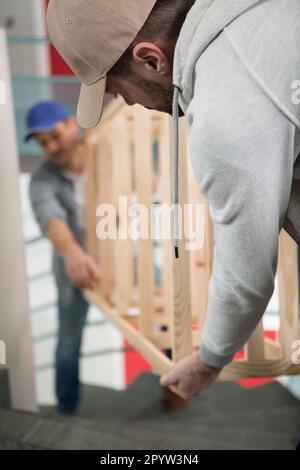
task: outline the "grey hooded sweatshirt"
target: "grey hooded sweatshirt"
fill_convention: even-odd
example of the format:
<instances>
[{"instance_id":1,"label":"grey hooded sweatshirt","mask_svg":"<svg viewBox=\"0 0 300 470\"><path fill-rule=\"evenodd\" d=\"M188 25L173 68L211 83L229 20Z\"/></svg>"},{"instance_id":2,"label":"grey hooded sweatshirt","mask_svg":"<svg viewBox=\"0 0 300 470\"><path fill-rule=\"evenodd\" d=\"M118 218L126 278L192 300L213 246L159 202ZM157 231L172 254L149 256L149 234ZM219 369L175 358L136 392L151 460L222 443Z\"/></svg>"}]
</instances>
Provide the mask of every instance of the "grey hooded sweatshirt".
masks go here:
<instances>
[{"instance_id":1,"label":"grey hooded sweatshirt","mask_svg":"<svg viewBox=\"0 0 300 470\"><path fill-rule=\"evenodd\" d=\"M207 318L203 333L200 356L205 363L218 367L227 365L247 341L261 319L273 292L277 265L279 233L283 227L299 244L300 240L300 159L296 157L300 154L300 0L196 0L186 19L176 46L174 66L174 94L175 132L177 100L185 113L189 129L190 156L196 178L203 195L207 198L211 217L214 227L215 247L213 270L209 286ZM175 144L175 173L177 178L177 148Z\"/></svg>"}]
</instances>

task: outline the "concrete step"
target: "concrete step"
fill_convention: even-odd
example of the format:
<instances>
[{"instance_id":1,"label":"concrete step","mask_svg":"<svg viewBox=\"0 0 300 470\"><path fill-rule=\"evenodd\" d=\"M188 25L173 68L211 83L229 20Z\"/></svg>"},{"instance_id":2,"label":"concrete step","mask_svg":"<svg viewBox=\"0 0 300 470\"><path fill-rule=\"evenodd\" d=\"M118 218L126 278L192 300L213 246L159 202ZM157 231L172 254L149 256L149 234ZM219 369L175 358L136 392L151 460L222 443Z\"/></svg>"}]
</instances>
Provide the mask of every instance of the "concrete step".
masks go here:
<instances>
[{"instance_id":1,"label":"concrete step","mask_svg":"<svg viewBox=\"0 0 300 470\"><path fill-rule=\"evenodd\" d=\"M217 383L191 402L190 406L176 413L167 412L162 399L162 391L157 377L145 372L125 391L117 391L99 387L84 387L83 402L78 414L74 416L58 415L53 408L42 409L42 413L38 415L0 409L0 448L84 449L110 450L129 449L175 449L206 450L229 449L294 449L300 438L300 402L278 383L274 382L255 389L244 389L234 383Z\"/></svg>"},{"instance_id":2,"label":"concrete step","mask_svg":"<svg viewBox=\"0 0 300 470\"><path fill-rule=\"evenodd\" d=\"M97 432L106 430L112 433L117 432L120 437L133 437L136 446L161 449L167 448L188 449L233 449L293 449L300 438L300 403L279 384L274 382L256 389L244 389L233 383L219 383L203 393L198 399L193 400L189 407L179 412L169 414L163 404L161 390L157 377L147 373L142 375L125 392L117 392L107 408L105 400L108 391L97 387L89 387L84 390L84 402L77 416L70 418L76 426ZM61 416L57 415L57 420L64 420Z\"/></svg>"},{"instance_id":3,"label":"concrete step","mask_svg":"<svg viewBox=\"0 0 300 470\"><path fill-rule=\"evenodd\" d=\"M178 412L170 414L166 408L164 402L163 392L158 379L155 375L148 373L143 373L138 378L126 391L117 391L96 387L87 386L83 387L83 401L78 413L79 417L97 420L130 419L153 421L172 420L182 420L198 423L219 419L226 422L231 415L234 422L243 414L257 414L257 418L267 416L268 413L283 407L285 409L289 407L298 411L300 407L300 402L280 384L276 382L269 383L261 387L249 389L245 389L236 383L228 382L216 383L191 402L188 407ZM256 429L255 423L250 419L253 424L252 429Z\"/></svg>"},{"instance_id":4,"label":"concrete step","mask_svg":"<svg viewBox=\"0 0 300 470\"><path fill-rule=\"evenodd\" d=\"M10 408L11 402L10 404L9 383L9 373L7 368L2 366L0 366L0 408L6 408L6 409Z\"/></svg>"},{"instance_id":5,"label":"concrete step","mask_svg":"<svg viewBox=\"0 0 300 470\"><path fill-rule=\"evenodd\" d=\"M0 449L11 448L21 449L26 448L46 449L53 450L75 450L79 449L86 450L103 450L107 449L114 450L132 450L136 449L136 445L132 438L128 438L120 436L116 433L110 433L107 428L88 429L87 425L82 427L81 423L67 418L59 419L27 413L1 409L0 412Z\"/></svg>"},{"instance_id":6,"label":"concrete step","mask_svg":"<svg viewBox=\"0 0 300 470\"><path fill-rule=\"evenodd\" d=\"M76 418L59 417L55 418L37 416L32 414L0 409L0 449L25 449L108 450L139 450L162 449L179 450L219 450L226 449L273 450L282 449L287 450L295 448L297 441L296 436L286 433L264 432L233 429L220 429L209 426L192 425L187 429L178 424L152 424L141 422L98 423L93 421Z\"/></svg>"}]
</instances>

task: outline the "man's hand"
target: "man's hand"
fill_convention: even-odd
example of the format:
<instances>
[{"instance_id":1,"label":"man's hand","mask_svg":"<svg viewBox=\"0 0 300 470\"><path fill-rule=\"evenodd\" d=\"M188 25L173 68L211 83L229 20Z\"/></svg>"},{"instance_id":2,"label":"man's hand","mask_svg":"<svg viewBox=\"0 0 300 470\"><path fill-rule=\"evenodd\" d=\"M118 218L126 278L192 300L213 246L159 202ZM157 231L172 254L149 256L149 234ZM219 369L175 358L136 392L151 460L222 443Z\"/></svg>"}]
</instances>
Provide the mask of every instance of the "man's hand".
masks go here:
<instances>
[{"instance_id":1,"label":"man's hand","mask_svg":"<svg viewBox=\"0 0 300 470\"><path fill-rule=\"evenodd\" d=\"M61 256L64 261L67 274L74 285L79 289L89 289L94 290L101 276L100 270L95 262L82 248L74 237L74 235L65 221L59 218L53 218L48 221L46 229L46 235L53 245L58 254Z\"/></svg>"},{"instance_id":2,"label":"man's hand","mask_svg":"<svg viewBox=\"0 0 300 470\"><path fill-rule=\"evenodd\" d=\"M201 362L200 357L193 355L179 361L170 371L161 377L160 383L162 386L169 387L176 393L184 399L190 399L198 395L215 381L223 368L218 368L212 367Z\"/></svg>"},{"instance_id":3,"label":"man's hand","mask_svg":"<svg viewBox=\"0 0 300 470\"><path fill-rule=\"evenodd\" d=\"M95 262L92 257L85 253L83 249L78 245L73 245L64 255L65 268L68 275L73 284L79 289L89 289L94 290L101 276L100 270Z\"/></svg>"}]
</instances>

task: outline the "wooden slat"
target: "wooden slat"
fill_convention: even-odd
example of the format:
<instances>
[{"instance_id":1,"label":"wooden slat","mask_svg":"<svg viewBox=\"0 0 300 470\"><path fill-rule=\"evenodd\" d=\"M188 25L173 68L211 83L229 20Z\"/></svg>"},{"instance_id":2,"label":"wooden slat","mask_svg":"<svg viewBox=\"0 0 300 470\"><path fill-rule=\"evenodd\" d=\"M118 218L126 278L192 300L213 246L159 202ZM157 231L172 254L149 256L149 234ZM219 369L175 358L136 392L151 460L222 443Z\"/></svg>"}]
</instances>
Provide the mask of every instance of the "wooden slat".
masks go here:
<instances>
[{"instance_id":1,"label":"wooden slat","mask_svg":"<svg viewBox=\"0 0 300 470\"><path fill-rule=\"evenodd\" d=\"M132 188L131 169L131 160L130 141L127 126L127 120L124 116L119 116L114 119L112 126L112 151L113 195L117 217L117 238L114 242L114 258L115 280L116 306L117 310L120 314L124 314L130 305L133 286L133 265L132 242L128 235L128 215L126 207L129 208L131 201ZM125 198L126 206L119 206L120 197Z\"/></svg>"},{"instance_id":2,"label":"wooden slat","mask_svg":"<svg viewBox=\"0 0 300 470\"><path fill-rule=\"evenodd\" d=\"M97 243L96 232L96 210L95 187L95 180L94 157L94 144L85 141L85 150L87 170L87 230L87 245L88 253L96 260L96 247Z\"/></svg>"},{"instance_id":3,"label":"wooden slat","mask_svg":"<svg viewBox=\"0 0 300 470\"><path fill-rule=\"evenodd\" d=\"M285 359L265 359L261 361L250 362L246 361L237 361L233 362L224 368L218 380L236 380L244 378L271 377L278 377L284 375L300 375L300 365L293 365L290 361L286 361Z\"/></svg>"},{"instance_id":4,"label":"wooden slat","mask_svg":"<svg viewBox=\"0 0 300 470\"><path fill-rule=\"evenodd\" d=\"M171 141L172 123L170 117L164 114L161 118L159 137L159 153L160 189L160 202L171 208L172 202L171 177L170 179L172 165L172 152ZM172 297L173 293L172 287L173 281L173 272L171 260L173 255L171 235L171 224L170 227L169 238L161 240L162 256L162 274L161 278L162 284L162 291L164 311L170 316L173 306L173 301Z\"/></svg>"},{"instance_id":5,"label":"wooden slat","mask_svg":"<svg viewBox=\"0 0 300 470\"><path fill-rule=\"evenodd\" d=\"M152 189L152 179L153 175L152 166L152 151L151 114L146 111L140 106L135 106L133 111L134 119L134 129L133 133L134 137L135 169L135 179L138 203L143 205L146 209L148 214L148 229L147 238L138 240L138 286L140 298L140 325L141 331L145 336L153 334L153 315L154 307L153 303L154 291L153 250L153 241L151 238L151 223Z\"/></svg>"},{"instance_id":6,"label":"wooden slat","mask_svg":"<svg viewBox=\"0 0 300 470\"><path fill-rule=\"evenodd\" d=\"M112 164L111 125L110 127L99 131L97 137L98 157L98 161L96 177L96 183L97 205L102 204L113 204L113 181ZM100 264L102 271L102 277L100 287L100 292L104 299L108 299L112 293L115 283L114 256L114 240L108 238L100 240L97 240L97 242Z\"/></svg>"},{"instance_id":7,"label":"wooden slat","mask_svg":"<svg viewBox=\"0 0 300 470\"><path fill-rule=\"evenodd\" d=\"M171 316L172 352L172 360L176 362L192 353L193 348L192 343L192 322L190 296L190 276L189 253L186 249L186 241L184 235L184 230L182 230L182 236L179 242L179 258L176 260L174 252L172 257L173 263L173 308ZM188 201L187 190L187 143L185 123L181 119L180 124L179 167L179 204L182 210L182 221L184 227L184 204Z\"/></svg>"},{"instance_id":8,"label":"wooden slat","mask_svg":"<svg viewBox=\"0 0 300 470\"><path fill-rule=\"evenodd\" d=\"M119 329L132 345L135 348L141 353L146 360L150 363L157 373L161 375L169 371L173 365L172 361L155 346L128 322L118 315L117 311L114 309L98 295L92 291L86 290L84 293L86 300L95 305L104 313L106 317L113 325Z\"/></svg>"},{"instance_id":9,"label":"wooden slat","mask_svg":"<svg viewBox=\"0 0 300 470\"><path fill-rule=\"evenodd\" d=\"M264 339L265 345L265 358L268 359L281 359L281 351L279 343L268 338L266 338Z\"/></svg>"},{"instance_id":10,"label":"wooden slat","mask_svg":"<svg viewBox=\"0 0 300 470\"><path fill-rule=\"evenodd\" d=\"M251 336L246 346L245 345L245 350L247 359L251 362L264 359L265 355L264 346L264 336L263 321L260 321L259 325L257 327Z\"/></svg>"},{"instance_id":11,"label":"wooden slat","mask_svg":"<svg viewBox=\"0 0 300 470\"><path fill-rule=\"evenodd\" d=\"M293 239L283 230L280 235L279 248L279 260L278 265L279 287L280 315L280 344L283 355L286 360L290 360L292 353L292 344L294 341L299 339L299 306L298 283L298 271L297 246Z\"/></svg>"}]
</instances>

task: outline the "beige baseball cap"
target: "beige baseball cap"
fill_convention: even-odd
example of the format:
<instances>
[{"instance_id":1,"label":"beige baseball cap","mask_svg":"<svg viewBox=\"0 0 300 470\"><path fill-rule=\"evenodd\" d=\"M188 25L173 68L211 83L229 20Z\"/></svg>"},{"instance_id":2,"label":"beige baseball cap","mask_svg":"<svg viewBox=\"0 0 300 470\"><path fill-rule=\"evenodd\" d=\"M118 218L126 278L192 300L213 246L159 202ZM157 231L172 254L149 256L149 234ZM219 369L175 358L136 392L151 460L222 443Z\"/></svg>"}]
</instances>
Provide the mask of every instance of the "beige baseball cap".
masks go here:
<instances>
[{"instance_id":1,"label":"beige baseball cap","mask_svg":"<svg viewBox=\"0 0 300 470\"><path fill-rule=\"evenodd\" d=\"M77 121L81 127L87 129L97 126L102 116L106 86L106 75L119 59L129 46L142 28L151 12L157 0L50 0L47 15L49 35L55 47L82 83L77 112Z\"/></svg>"}]
</instances>

